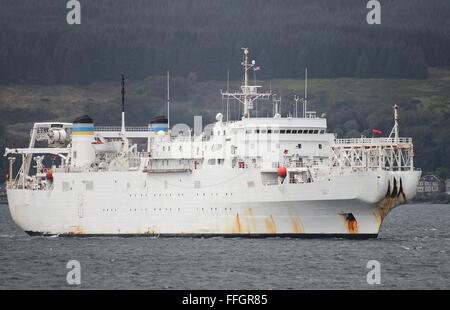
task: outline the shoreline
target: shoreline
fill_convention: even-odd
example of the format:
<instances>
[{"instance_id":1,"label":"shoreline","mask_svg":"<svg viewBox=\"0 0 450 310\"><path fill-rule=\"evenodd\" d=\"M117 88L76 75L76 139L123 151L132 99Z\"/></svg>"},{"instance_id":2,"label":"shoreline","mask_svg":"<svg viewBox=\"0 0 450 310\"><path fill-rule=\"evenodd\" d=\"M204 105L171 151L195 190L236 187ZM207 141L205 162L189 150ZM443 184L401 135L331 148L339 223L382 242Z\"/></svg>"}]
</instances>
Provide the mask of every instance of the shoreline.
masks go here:
<instances>
[{"instance_id":1,"label":"shoreline","mask_svg":"<svg viewBox=\"0 0 450 310\"><path fill-rule=\"evenodd\" d=\"M450 195L445 192L440 192L442 193L424 194L417 194L415 198L409 202L412 203L418 203L439 204L450 204Z\"/></svg>"}]
</instances>

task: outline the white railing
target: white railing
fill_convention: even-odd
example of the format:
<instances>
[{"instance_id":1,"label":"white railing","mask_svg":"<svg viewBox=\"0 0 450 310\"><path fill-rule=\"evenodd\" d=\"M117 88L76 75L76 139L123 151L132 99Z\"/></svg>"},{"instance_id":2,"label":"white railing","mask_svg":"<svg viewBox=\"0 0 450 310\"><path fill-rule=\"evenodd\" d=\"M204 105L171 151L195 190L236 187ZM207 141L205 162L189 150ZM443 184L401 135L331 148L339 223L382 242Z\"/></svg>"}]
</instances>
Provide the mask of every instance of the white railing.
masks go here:
<instances>
[{"instance_id":1,"label":"white railing","mask_svg":"<svg viewBox=\"0 0 450 310\"><path fill-rule=\"evenodd\" d=\"M95 131L102 132L119 132L121 131L121 127L119 126L95 126ZM131 132L146 132L149 130L148 127L144 127L140 126L142 127L125 127L125 130Z\"/></svg>"},{"instance_id":2,"label":"white railing","mask_svg":"<svg viewBox=\"0 0 450 310\"><path fill-rule=\"evenodd\" d=\"M340 139L336 139L335 142L336 145L355 144L386 144L407 143L412 143L412 138L408 138L400 137L402 138L398 138L398 142L395 138L362 138Z\"/></svg>"}]
</instances>

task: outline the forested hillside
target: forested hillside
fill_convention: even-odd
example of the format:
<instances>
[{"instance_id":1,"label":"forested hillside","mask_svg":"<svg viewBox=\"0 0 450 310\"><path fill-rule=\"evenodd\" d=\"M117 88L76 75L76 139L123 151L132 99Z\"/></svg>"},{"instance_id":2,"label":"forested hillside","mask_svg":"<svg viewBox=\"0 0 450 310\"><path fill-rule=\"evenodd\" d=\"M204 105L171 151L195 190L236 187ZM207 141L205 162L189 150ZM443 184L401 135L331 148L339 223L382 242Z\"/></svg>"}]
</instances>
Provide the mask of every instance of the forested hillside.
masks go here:
<instances>
[{"instance_id":1,"label":"forested hillside","mask_svg":"<svg viewBox=\"0 0 450 310\"><path fill-rule=\"evenodd\" d=\"M0 7L0 83L75 84L86 84L97 81L115 80L120 73L125 72L134 79L141 79L149 75L160 75L168 69L176 76L194 75L201 80L217 80L226 77L226 70L230 69L234 78L238 77L238 62L242 46L249 47L254 58L262 64L261 78L299 78L306 66L310 69L310 77L321 78L348 77L375 78L427 78L427 67L450 67L450 0L382 0L382 25L367 25L367 0L192 0L187 1L167 0L97 0L93 1L81 0L82 20L81 25L67 25L66 20L66 1L44 0L2 0Z\"/></svg>"}]
</instances>

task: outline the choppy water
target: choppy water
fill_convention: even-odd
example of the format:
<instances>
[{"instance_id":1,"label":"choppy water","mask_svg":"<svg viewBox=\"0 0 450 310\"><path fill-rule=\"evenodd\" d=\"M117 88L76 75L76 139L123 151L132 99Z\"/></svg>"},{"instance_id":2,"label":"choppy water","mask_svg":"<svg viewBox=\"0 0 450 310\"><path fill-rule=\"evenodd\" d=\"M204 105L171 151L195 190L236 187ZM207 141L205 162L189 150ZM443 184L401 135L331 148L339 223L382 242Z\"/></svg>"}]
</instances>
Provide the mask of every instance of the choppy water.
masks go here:
<instances>
[{"instance_id":1,"label":"choppy water","mask_svg":"<svg viewBox=\"0 0 450 310\"><path fill-rule=\"evenodd\" d=\"M65 238L29 237L13 224L6 203L0 203L0 289L16 288L73 288L66 284L66 263L74 258L81 262L81 285L77 288L144 289L326 289L417 289L450 288L450 205L408 205L397 208L386 219L379 239L360 241L355 240L323 239L312 240L271 238L267 239L231 239L223 238L201 239L178 238L166 239L134 238ZM366 279L368 260L378 260L381 264L381 285L368 285Z\"/></svg>"}]
</instances>

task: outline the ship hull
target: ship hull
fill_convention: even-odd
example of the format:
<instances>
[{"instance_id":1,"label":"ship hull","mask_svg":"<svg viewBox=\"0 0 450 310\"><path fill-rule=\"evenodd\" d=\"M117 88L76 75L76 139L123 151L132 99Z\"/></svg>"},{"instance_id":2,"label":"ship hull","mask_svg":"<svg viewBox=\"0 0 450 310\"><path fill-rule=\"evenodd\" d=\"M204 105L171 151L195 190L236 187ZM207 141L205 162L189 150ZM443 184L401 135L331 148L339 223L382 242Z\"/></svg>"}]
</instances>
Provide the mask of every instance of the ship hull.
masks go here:
<instances>
[{"instance_id":1,"label":"ship hull","mask_svg":"<svg viewBox=\"0 0 450 310\"><path fill-rule=\"evenodd\" d=\"M11 215L16 224L30 235L97 236L200 237L296 237L312 238L325 237L370 238L377 237L385 217L396 206L406 202L414 196L420 172L416 171L389 172L384 170L331 177L308 184L283 184L263 186L258 178L259 172L251 172L229 175L230 182L220 181L213 187L215 177L211 176L210 187L207 182L197 187L180 185L195 183L196 179L206 179L200 175L179 173L168 176L149 175L141 172L130 172L125 176L119 173L77 174L76 179L72 179L74 174L54 174L54 189L48 190L9 189L7 193ZM87 178L94 184L95 190L86 190L85 183ZM63 190L60 182L67 182L72 185L69 190Z\"/></svg>"}]
</instances>

